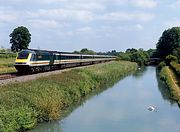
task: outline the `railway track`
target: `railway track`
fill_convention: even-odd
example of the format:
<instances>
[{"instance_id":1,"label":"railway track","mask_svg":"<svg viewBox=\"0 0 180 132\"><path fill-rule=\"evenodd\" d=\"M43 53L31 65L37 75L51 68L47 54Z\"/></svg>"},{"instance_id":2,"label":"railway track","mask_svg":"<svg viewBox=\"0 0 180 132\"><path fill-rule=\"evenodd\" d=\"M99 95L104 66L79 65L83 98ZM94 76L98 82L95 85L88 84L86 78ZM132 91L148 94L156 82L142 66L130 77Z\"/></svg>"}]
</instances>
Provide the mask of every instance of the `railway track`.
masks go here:
<instances>
[{"instance_id":1,"label":"railway track","mask_svg":"<svg viewBox=\"0 0 180 132\"><path fill-rule=\"evenodd\" d=\"M14 73L0 74L0 80L4 80L14 78L18 76L18 74L14 72Z\"/></svg>"}]
</instances>

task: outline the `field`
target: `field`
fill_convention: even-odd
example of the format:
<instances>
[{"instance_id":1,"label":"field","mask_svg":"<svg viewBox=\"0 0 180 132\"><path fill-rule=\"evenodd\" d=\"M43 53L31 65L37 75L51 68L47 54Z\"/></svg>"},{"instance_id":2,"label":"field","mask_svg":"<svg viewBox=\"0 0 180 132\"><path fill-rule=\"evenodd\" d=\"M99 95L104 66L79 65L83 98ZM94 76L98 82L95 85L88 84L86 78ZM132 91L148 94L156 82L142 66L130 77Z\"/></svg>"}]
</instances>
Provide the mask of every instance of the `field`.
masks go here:
<instances>
[{"instance_id":1,"label":"field","mask_svg":"<svg viewBox=\"0 0 180 132\"><path fill-rule=\"evenodd\" d=\"M0 74L5 73L14 72L17 70L14 68L15 56L15 55L10 56L6 55L0 55Z\"/></svg>"},{"instance_id":2,"label":"field","mask_svg":"<svg viewBox=\"0 0 180 132\"><path fill-rule=\"evenodd\" d=\"M104 89L111 86L119 80L137 69L137 64L135 63L120 61L114 62L102 64L94 65L93 66L79 69L75 69L61 73L62 74L53 75L22 83L11 84L4 86L0 86L0 131L21 131L33 128L40 122L45 121L54 120L58 119L62 117L62 112L67 109L74 104L94 91L100 89Z\"/></svg>"}]
</instances>

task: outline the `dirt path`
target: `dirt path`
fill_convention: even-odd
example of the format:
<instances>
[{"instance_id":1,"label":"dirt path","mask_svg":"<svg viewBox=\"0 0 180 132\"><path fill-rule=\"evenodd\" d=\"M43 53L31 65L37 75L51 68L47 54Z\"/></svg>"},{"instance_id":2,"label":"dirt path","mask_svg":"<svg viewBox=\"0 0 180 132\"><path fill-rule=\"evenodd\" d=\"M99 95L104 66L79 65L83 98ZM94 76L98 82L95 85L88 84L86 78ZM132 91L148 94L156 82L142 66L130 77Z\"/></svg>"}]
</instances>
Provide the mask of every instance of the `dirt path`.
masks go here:
<instances>
[{"instance_id":1,"label":"dirt path","mask_svg":"<svg viewBox=\"0 0 180 132\"><path fill-rule=\"evenodd\" d=\"M168 73L169 74L172 81L177 91L178 89L179 92L180 94L180 89L178 85L178 80L174 79L176 78L174 74L173 76L174 73L170 70L169 66L168 69L167 67L168 71L167 69Z\"/></svg>"}]
</instances>

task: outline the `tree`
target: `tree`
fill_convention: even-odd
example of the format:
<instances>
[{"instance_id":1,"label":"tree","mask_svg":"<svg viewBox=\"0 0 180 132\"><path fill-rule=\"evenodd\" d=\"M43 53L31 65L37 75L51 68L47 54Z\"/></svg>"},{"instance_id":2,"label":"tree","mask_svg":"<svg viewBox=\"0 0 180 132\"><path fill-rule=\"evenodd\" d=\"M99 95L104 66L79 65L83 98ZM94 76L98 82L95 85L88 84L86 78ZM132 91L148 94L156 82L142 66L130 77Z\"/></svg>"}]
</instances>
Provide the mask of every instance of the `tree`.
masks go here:
<instances>
[{"instance_id":1,"label":"tree","mask_svg":"<svg viewBox=\"0 0 180 132\"><path fill-rule=\"evenodd\" d=\"M93 55L97 53L92 50L86 49L88 48L84 48L82 49L81 49L80 53L83 54L88 54Z\"/></svg>"},{"instance_id":2,"label":"tree","mask_svg":"<svg viewBox=\"0 0 180 132\"><path fill-rule=\"evenodd\" d=\"M174 27L170 29L164 31L157 44L156 44L158 55L159 53L159 57L165 58L167 55L172 54L172 53L175 49L180 47L180 27Z\"/></svg>"},{"instance_id":3,"label":"tree","mask_svg":"<svg viewBox=\"0 0 180 132\"><path fill-rule=\"evenodd\" d=\"M31 34L30 34L28 29L25 27L22 26L15 28L11 34L8 36L11 37L10 42L12 44L11 49L13 51L17 51L15 52L20 51L23 49L27 49L29 45L29 44L31 41Z\"/></svg>"}]
</instances>

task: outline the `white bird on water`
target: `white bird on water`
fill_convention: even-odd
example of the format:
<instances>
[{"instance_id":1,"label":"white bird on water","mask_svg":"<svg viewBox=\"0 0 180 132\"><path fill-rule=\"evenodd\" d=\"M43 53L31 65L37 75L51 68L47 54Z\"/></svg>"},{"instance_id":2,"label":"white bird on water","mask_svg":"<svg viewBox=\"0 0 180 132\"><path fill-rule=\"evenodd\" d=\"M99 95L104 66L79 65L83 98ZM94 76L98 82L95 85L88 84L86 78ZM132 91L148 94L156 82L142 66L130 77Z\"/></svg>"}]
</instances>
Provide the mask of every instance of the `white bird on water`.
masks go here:
<instances>
[{"instance_id":1,"label":"white bird on water","mask_svg":"<svg viewBox=\"0 0 180 132\"><path fill-rule=\"evenodd\" d=\"M157 111L157 109L153 106L148 106L147 108L148 110L154 112L152 111Z\"/></svg>"}]
</instances>

